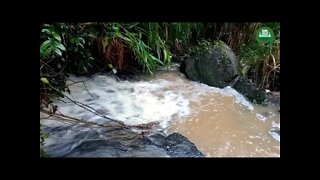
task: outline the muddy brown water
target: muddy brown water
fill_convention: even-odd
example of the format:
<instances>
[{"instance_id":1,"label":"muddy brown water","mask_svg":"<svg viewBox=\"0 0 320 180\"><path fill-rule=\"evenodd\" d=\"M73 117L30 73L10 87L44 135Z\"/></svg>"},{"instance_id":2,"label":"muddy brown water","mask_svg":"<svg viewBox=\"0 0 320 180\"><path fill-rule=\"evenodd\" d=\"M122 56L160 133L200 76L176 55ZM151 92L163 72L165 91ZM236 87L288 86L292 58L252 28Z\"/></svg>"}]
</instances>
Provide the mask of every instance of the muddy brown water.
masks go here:
<instances>
[{"instance_id":1,"label":"muddy brown water","mask_svg":"<svg viewBox=\"0 0 320 180\"><path fill-rule=\"evenodd\" d=\"M196 99L191 100L190 105L191 111L191 115L177 122L173 121L172 120L168 132L178 132L189 138L206 156L211 157L280 157L280 141L275 140L270 134L270 128L280 126L280 114L278 111L278 107L270 104L268 106L252 105L254 110L251 110L238 103L235 103L234 97L212 92L205 92ZM191 97L196 93L196 89L192 88L194 84L175 72L167 73L159 73L156 78L162 78L171 81L177 81L184 84L183 85L174 87L183 93L185 97Z\"/></svg>"}]
</instances>

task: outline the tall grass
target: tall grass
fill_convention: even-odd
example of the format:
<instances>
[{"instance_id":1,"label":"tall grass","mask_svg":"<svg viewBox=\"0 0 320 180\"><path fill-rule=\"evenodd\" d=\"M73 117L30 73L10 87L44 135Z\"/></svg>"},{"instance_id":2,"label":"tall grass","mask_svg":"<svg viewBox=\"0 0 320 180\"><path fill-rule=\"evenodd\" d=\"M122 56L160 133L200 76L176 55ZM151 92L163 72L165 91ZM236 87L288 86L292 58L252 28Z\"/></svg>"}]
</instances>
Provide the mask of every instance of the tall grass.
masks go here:
<instances>
[{"instance_id":1,"label":"tall grass","mask_svg":"<svg viewBox=\"0 0 320 180\"><path fill-rule=\"evenodd\" d=\"M268 23L264 24L260 24L252 29L254 30L251 34L255 35L254 31L258 28L264 26L270 27L275 33L275 39L271 44L263 45L256 40L255 37L256 36L247 38L242 44L237 47L237 51L240 59L240 69L243 75L247 75L252 78L254 82L258 84L260 88L265 88L275 90L280 90L280 23Z\"/></svg>"},{"instance_id":2,"label":"tall grass","mask_svg":"<svg viewBox=\"0 0 320 180\"><path fill-rule=\"evenodd\" d=\"M123 54L122 46L127 47L126 49L132 52L134 56L142 67L143 71L152 75L159 65L169 66L171 64L172 54L172 49L179 49L182 44L187 44L193 35L198 38L199 33L195 33L197 28L201 27L201 23L104 23L105 31L104 37L102 37L102 50L101 52L105 54L106 59L115 59L120 64L124 61L123 58L125 58ZM109 51L105 51L105 49L114 49L113 54L118 54L118 56L112 55ZM110 48L116 44L117 44L117 47Z\"/></svg>"}]
</instances>

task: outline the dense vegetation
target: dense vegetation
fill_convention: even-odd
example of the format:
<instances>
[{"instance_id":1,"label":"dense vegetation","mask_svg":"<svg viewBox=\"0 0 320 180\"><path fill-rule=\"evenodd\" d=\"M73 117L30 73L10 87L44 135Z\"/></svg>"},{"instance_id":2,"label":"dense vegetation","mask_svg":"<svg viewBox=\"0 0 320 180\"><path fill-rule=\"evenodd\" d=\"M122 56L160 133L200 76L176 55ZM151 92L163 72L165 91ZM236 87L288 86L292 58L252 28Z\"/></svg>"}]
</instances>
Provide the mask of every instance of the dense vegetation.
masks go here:
<instances>
[{"instance_id":1,"label":"dense vegetation","mask_svg":"<svg viewBox=\"0 0 320 180\"><path fill-rule=\"evenodd\" d=\"M267 88L271 90L280 91L280 23L98 23L90 22L88 23L61 23L45 24L41 25L40 42L40 109L45 107L53 109L50 99L57 96L64 96L61 92L70 91L66 85L66 79L70 73L78 75L89 75L98 72L109 72L112 74L127 73L125 74L140 73L145 73L151 75L155 72L159 65L170 66L173 57L196 53L206 48L219 40L224 42L232 48L239 58L240 72L249 77L261 88ZM269 44L263 45L256 41L255 31L262 26L267 26L274 30L276 40ZM42 148L43 144L44 135L41 130L40 149ZM40 156L44 155L42 149Z\"/></svg>"}]
</instances>

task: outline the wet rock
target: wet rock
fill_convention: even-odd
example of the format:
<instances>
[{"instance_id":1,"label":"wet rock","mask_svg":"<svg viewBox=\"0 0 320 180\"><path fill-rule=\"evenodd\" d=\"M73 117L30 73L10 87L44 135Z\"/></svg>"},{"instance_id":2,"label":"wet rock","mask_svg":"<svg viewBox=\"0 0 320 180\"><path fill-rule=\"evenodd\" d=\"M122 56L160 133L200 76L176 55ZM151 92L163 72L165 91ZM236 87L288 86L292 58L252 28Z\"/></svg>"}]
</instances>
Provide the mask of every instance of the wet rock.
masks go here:
<instances>
[{"instance_id":1,"label":"wet rock","mask_svg":"<svg viewBox=\"0 0 320 180\"><path fill-rule=\"evenodd\" d=\"M269 132L269 133L275 140L280 141L280 129L276 128L278 129L271 129Z\"/></svg>"},{"instance_id":2,"label":"wet rock","mask_svg":"<svg viewBox=\"0 0 320 180\"><path fill-rule=\"evenodd\" d=\"M204 157L203 153L200 152L195 145L191 142L185 137L178 133L173 133L165 138L165 145L169 155L172 157Z\"/></svg>"},{"instance_id":3,"label":"wet rock","mask_svg":"<svg viewBox=\"0 0 320 180\"><path fill-rule=\"evenodd\" d=\"M258 104L266 104L266 92L263 90L258 89L255 84L246 77L242 76L238 76L231 85L234 89L241 93L252 102L254 102Z\"/></svg>"},{"instance_id":4,"label":"wet rock","mask_svg":"<svg viewBox=\"0 0 320 180\"><path fill-rule=\"evenodd\" d=\"M275 92L275 91L273 92L268 92L267 94L267 98L269 102L278 106L280 106L280 92ZM280 108L279 111L280 113Z\"/></svg>"},{"instance_id":5,"label":"wet rock","mask_svg":"<svg viewBox=\"0 0 320 180\"><path fill-rule=\"evenodd\" d=\"M237 69L237 64L238 60L232 50L225 44L220 44L213 47L209 48L203 52L199 55L194 55L189 57L182 63L180 67L180 71L185 74L188 79L206 84L212 86L223 88L230 85L246 97L252 102L259 104L265 104L266 97L266 93L262 90L257 89L255 84L251 82L248 78L240 76Z\"/></svg>"},{"instance_id":6,"label":"wet rock","mask_svg":"<svg viewBox=\"0 0 320 180\"><path fill-rule=\"evenodd\" d=\"M96 140L87 140L83 142L78 146L74 148L71 152L64 156L69 157L116 157L123 153L126 153L127 150L124 145L119 142L120 141L108 140L103 140L100 139Z\"/></svg>"},{"instance_id":7,"label":"wet rock","mask_svg":"<svg viewBox=\"0 0 320 180\"><path fill-rule=\"evenodd\" d=\"M195 55L191 56L183 62L180 68L181 72L185 73L187 78L191 80L196 81L207 84L213 86L222 88L228 86L237 74L238 76L237 65L237 59L235 55L227 45L223 44L214 46L203 52L199 55Z\"/></svg>"},{"instance_id":8,"label":"wet rock","mask_svg":"<svg viewBox=\"0 0 320 180\"><path fill-rule=\"evenodd\" d=\"M196 146L185 137L177 133L172 134L166 137L162 134L158 133L145 136L132 131L132 130L121 127L114 127L96 128L92 130L81 129L80 126L69 127L63 136L61 133L57 136L53 132L46 142L45 149L49 157L205 157L196 147ZM49 131L54 132L58 130L51 128L55 131Z\"/></svg>"},{"instance_id":9,"label":"wet rock","mask_svg":"<svg viewBox=\"0 0 320 180\"><path fill-rule=\"evenodd\" d=\"M153 134L148 137L153 143L162 148L165 148L166 146L165 141L166 143L166 139L164 138L167 138L163 135L158 133L154 134Z\"/></svg>"}]
</instances>

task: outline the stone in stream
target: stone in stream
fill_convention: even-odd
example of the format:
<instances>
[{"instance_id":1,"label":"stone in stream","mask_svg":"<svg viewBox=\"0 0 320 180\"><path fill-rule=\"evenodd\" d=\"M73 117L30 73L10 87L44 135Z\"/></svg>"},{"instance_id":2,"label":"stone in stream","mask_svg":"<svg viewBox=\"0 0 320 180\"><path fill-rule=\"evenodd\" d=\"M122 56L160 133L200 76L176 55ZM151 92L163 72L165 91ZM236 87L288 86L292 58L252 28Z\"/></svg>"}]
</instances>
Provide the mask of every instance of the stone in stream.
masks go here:
<instances>
[{"instance_id":1,"label":"stone in stream","mask_svg":"<svg viewBox=\"0 0 320 180\"><path fill-rule=\"evenodd\" d=\"M165 138L165 143L164 143L167 149L168 153L171 157L204 157L204 154L199 151L196 146L185 137L178 133L175 133L171 134Z\"/></svg>"},{"instance_id":2,"label":"stone in stream","mask_svg":"<svg viewBox=\"0 0 320 180\"><path fill-rule=\"evenodd\" d=\"M274 128L270 130L269 129L269 133L275 140L280 141L280 129L276 128L277 129Z\"/></svg>"},{"instance_id":3,"label":"stone in stream","mask_svg":"<svg viewBox=\"0 0 320 180\"><path fill-rule=\"evenodd\" d=\"M196 147L196 146L185 137L178 133L174 133L166 137L162 134L158 133L147 136L143 136L129 129L111 126L112 127L97 128L85 129L80 126L69 126L64 135L60 132L59 136L54 135L58 128L48 128L44 129L51 134L50 135L45 145L45 149L49 157L205 157Z\"/></svg>"},{"instance_id":4,"label":"stone in stream","mask_svg":"<svg viewBox=\"0 0 320 180\"><path fill-rule=\"evenodd\" d=\"M231 49L227 45L223 43L218 43L216 46L210 47L206 50L199 54L193 55L183 61L180 67L180 71L185 74L188 79L216 87L223 88L227 86L232 86L236 90L241 93L252 102L260 104L265 104L266 97L266 93L262 90L258 89L255 84L250 81L247 77L240 76L237 69L237 65L238 61L235 55Z\"/></svg>"},{"instance_id":5,"label":"stone in stream","mask_svg":"<svg viewBox=\"0 0 320 180\"><path fill-rule=\"evenodd\" d=\"M280 106L280 92L273 91L272 93L271 91L267 93L267 97L268 101L277 106ZM279 110L280 112L280 109Z\"/></svg>"},{"instance_id":6,"label":"stone in stream","mask_svg":"<svg viewBox=\"0 0 320 180\"><path fill-rule=\"evenodd\" d=\"M257 88L255 84L250 81L247 77L242 76L238 76L231 85L234 89L241 93L252 102L254 102L258 104L266 104L266 92L263 90Z\"/></svg>"}]
</instances>

